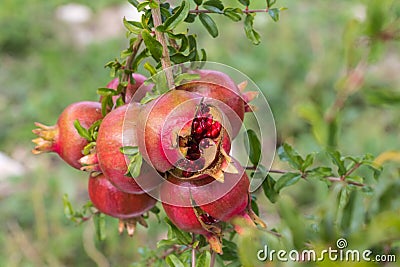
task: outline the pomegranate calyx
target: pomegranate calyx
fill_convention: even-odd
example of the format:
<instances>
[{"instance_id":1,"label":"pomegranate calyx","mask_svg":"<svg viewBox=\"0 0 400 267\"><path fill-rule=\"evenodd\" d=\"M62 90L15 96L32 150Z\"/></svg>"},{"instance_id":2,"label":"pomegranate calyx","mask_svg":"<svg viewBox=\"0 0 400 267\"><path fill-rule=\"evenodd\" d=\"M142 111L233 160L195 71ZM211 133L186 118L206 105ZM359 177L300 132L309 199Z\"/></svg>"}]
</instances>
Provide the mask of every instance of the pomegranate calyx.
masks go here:
<instances>
[{"instance_id":1,"label":"pomegranate calyx","mask_svg":"<svg viewBox=\"0 0 400 267\"><path fill-rule=\"evenodd\" d=\"M38 122L35 122L35 126L39 127L37 128L32 130L33 133L39 137L32 140L32 142L36 144L35 148L32 151L33 154L39 154L47 152L51 152L54 151L55 140L58 134L58 128L56 125L52 126L47 126Z\"/></svg>"},{"instance_id":2,"label":"pomegranate calyx","mask_svg":"<svg viewBox=\"0 0 400 267\"><path fill-rule=\"evenodd\" d=\"M99 165L98 160L98 158L96 153L95 151L90 153L89 154L84 156L80 159L79 158L79 163L83 166L79 169L90 173L92 177L94 177L98 175L102 172Z\"/></svg>"},{"instance_id":3,"label":"pomegranate calyx","mask_svg":"<svg viewBox=\"0 0 400 267\"><path fill-rule=\"evenodd\" d=\"M211 250L212 250L217 253L221 255L223 254L222 247L222 241L220 236L211 234L210 234L205 235L205 236L210 246Z\"/></svg>"},{"instance_id":4,"label":"pomegranate calyx","mask_svg":"<svg viewBox=\"0 0 400 267\"><path fill-rule=\"evenodd\" d=\"M119 234L122 234L126 228L127 233L131 238L134 234L136 229L137 222L146 228L149 226L143 217L144 216L137 216L139 217L135 217L127 219L120 219L118 228Z\"/></svg>"}]
</instances>

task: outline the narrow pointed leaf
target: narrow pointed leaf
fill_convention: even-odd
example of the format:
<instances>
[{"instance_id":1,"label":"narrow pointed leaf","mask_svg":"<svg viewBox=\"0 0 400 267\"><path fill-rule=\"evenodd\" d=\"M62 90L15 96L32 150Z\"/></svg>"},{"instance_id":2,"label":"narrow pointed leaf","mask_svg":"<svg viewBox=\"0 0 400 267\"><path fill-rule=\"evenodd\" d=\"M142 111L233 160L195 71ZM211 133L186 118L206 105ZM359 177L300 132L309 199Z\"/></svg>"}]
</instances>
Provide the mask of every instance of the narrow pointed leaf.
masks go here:
<instances>
[{"instance_id":1,"label":"narrow pointed leaf","mask_svg":"<svg viewBox=\"0 0 400 267\"><path fill-rule=\"evenodd\" d=\"M198 15L201 22L206 29L213 38L217 37L219 33L218 34L218 29L216 24L212 18L207 14L206 13L202 13Z\"/></svg>"},{"instance_id":2,"label":"narrow pointed leaf","mask_svg":"<svg viewBox=\"0 0 400 267\"><path fill-rule=\"evenodd\" d=\"M187 16L189 13L190 8L190 4L185 1L183 1L181 5L175 13L167 19L164 23L165 31L169 31L173 29L179 24L184 21Z\"/></svg>"}]
</instances>

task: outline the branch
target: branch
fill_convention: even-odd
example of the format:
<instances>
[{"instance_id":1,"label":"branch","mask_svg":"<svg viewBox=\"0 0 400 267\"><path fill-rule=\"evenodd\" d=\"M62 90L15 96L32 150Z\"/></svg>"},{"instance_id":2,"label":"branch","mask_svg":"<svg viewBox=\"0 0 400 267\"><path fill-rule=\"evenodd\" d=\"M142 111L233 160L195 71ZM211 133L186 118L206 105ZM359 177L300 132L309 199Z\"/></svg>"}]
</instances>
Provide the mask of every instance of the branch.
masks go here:
<instances>
[{"instance_id":1,"label":"branch","mask_svg":"<svg viewBox=\"0 0 400 267\"><path fill-rule=\"evenodd\" d=\"M204 13L219 14L224 14L222 13L218 13L213 11L202 9L193 9L195 10L190 10L189 13L196 14ZM251 9L253 10L247 9L245 9L241 11L245 14L254 13L264 13L268 12L268 9Z\"/></svg>"},{"instance_id":2,"label":"branch","mask_svg":"<svg viewBox=\"0 0 400 267\"><path fill-rule=\"evenodd\" d=\"M324 177L327 179L332 182L345 182L345 183L353 185L362 187L366 185L365 184L353 181L346 180L347 177L357 169L361 166L361 163L356 163L352 168L343 175L340 177L336 177L330 176ZM270 173L285 174L291 171L282 170L272 169L268 171ZM257 168L253 166L249 166L251 167L245 167L246 170L257 170ZM303 172L305 173L300 173L302 174L302 178L306 179L308 175L307 172Z\"/></svg>"},{"instance_id":3,"label":"branch","mask_svg":"<svg viewBox=\"0 0 400 267\"><path fill-rule=\"evenodd\" d=\"M161 44L163 49L162 52L161 63L162 67L165 72L167 81L169 88L173 88L174 86L174 81L171 69L170 70L171 64L168 47L166 41L164 34L164 33L161 32L156 30L157 27L162 24L161 14L160 9L160 1L158 0L154 0L155 3L157 3L157 8L152 8L151 11L154 25L156 38Z\"/></svg>"},{"instance_id":4,"label":"branch","mask_svg":"<svg viewBox=\"0 0 400 267\"><path fill-rule=\"evenodd\" d=\"M143 40L141 35L139 34L137 37L136 41L133 43L132 48L132 52L129 57L128 57L125 65L125 69L130 70L131 70L132 64L136 56L141 45ZM130 78L130 73L124 72L122 76L122 80L124 81L128 81L129 76Z\"/></svg>"},{"instance_id":5,"label":"branch","mask_svg":"<svg viewBox=\"0 0 400 267\"><path fill-rule=\"evenodd\" d=\"M216 252L215 251L211 251L211 254L210 267L214 267L216 258Z\"/></svg>"},{"instance_id":6,"label":"branch","mask_svg":"<svg viewBox=\"0 0 400 267\"><path fill-rule=\"evenodd\" d=\"M327 177L325 178L329 180L329 181L336 182L345 182L345 183L361 187L364 187L365 185L365 184L353 181L346 180L341 178L342 177Z\"/></svg>"}]
</instances>

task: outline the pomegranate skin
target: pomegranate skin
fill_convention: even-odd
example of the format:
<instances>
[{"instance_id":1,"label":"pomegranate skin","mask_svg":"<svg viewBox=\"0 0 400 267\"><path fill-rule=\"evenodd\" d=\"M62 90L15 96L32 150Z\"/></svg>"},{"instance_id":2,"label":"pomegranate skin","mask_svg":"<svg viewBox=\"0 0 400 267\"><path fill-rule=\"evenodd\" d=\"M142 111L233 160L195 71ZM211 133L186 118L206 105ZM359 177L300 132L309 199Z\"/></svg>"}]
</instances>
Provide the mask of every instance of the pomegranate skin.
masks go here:
<instances>
[{"instance_id":1,"label":"pomegranate skin","mask_svg":"<svg viewBox=\"0 0 400 267\"><path fill-rule=\"evenodd\" d=\"M242 216L247 208L249 195L248 191L249 185L249 179L241 166L234 160L234 165L238 172L237 174L227 173L224 183L217 182L211 177L207 177L200 180L187 181L170 176L168 182L163 183L160 189L160 197L165 211L170 220L174 223L181 229L189 232L202 230L201 224L198 221L193 210L192 204L190 199L192 198L201 210L207 213L214 218L223 221L229 221L236 216Z\"/></svg>"},{"instance_id":2,"label":"pomegranate skin","mask_svg":"<svg viewBox=\"0 0 400 267\"><path fill-rule=\"evenodd\" d=\"M106 115L99 128L96 144L97 157L101 172L109 179L112 184L122 191L135 194L154 189L157 186L159 177L157 172L145 162L143 162L140 175L134 178L124 175L128 172L127 164L129 160L127 156L120 152L120 148L124 146L137 146L135 131L136 125L130 118L137 118L137 114L139 113L140 105L133 102L130 106L126 105L116 108ZM129 106L129 114L126 113ZM129 123L127 127L123 123ZM128 119L125 122L126 114Z\"/></svg>"},{"instance_id":3,"label":"pomegranate skin","mask_svg":"<svg viewBox=\"0 0 400 267\"><path fill-rule=\"evenodd\" d=\"M90 199L95 207L101 212L110 216L121 219L128 219L137 217L148 211L155 206L157 200L146 194L131 194L123 192L113 186L107 178L103 174L95 177L89 176L88 189Z\"/></svg>"},{"instance_id":4,"label":"pomegranate skin","mask_svg":"<svg viewBox=\"0 0 400 267\"><path fill-rule=\"evenodd\" d=\"M173 164L179 159L181 155L173 142L173 131L177 134L180 129L195 117L196 106L200 101L200 97L196 94L183 91L172 90L145 105L139 114L137 129L137 133L139 149L144 159L152 166L160 172L165 172L173 168ZM177 107L186 101L191 101L192 99L194 102L191 109L184 110L180 109L172 111Z\"/></svg>"},{"instance_id":5,"label":"pomegranate skin","mask_svg":"<svg viewBox=\"0 0 400 267\"><path fill-rule=\"evenodd\" d=\"M245 211L248 205L249 195L249 188L250 184L248 176L240 165L235 162L234 166L238 169L238 174L233 174L229 173L225 174L226 177L222 187L220 183L213 183L211 187L204 190L199 190L198 193L196 187L192 191L193 199L198 203L206 203L208 199L212 199L212 197L221 194L221 190L225 191L228 188L232 188L220 198L213 202L200 206L202 210L206 212L213 217L225 222L229 221L236 216L241 216Z\"/></svg>"},{"instance_id":6,"label":"pomegranate skin","mask_svg":"<svg viewBox=\"0 0 400 267\"><path fill-rule=\"evenodd\" d=\"M181 85L176 88L178 90L183 90L200 94L200 95L214 99L221 102L220 108L225 114L227 116L232 128L231 139L236 137L241 128L244 117L246 102L235 82L225 73L213 70L194 70L189 72L195 74L199 74L200 78L197 80L193 80Z\"/></svg>"},{"instance_id":7,"label":"pomegranate skin","mask_svg":"<svg viewBox=\"0 0 400 267\"><path fill-rule=\"evenodd\" d=\"M82 157L82 149L89 143L86 139L80 136L74 126L74 121L77 119L84 128L89 128L93 123L102 118L101 107L100 103L89 101L83 101L74 103L65 108L63 112L60 115L56 125L52 126L46 126L39 123L34 124L40 128L32 130L39 138L33 140L37 145L32 152L35 154L39 154L45 152L55 152L67 163L76 169L80 169L81 165L78 160Z\"/></svg>"}]
</instances>

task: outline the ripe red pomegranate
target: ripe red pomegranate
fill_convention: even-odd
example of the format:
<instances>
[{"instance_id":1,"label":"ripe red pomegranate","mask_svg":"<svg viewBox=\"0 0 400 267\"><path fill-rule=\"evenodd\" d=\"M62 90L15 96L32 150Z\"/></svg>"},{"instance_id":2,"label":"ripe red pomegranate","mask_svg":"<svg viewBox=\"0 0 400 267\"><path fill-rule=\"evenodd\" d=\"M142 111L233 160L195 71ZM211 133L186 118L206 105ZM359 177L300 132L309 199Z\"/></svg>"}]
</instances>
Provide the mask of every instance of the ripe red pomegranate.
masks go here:
<instances>
[{"instance_id":1,"label":"ripe red pomegranate","mask_svg":"<svg viewBox=\"0 0 400 267\"><path fill-rule=\"evenodd\" d=\"M129 77L128 82L126 89L124 101L126 103L130 103L134 97L134 101L138 102L145 96L146 92L150 91L152 87L151 85L143 85L144 81L148 80L147 79L146 77L142 75L137 73L133 73L132 76L134 80L134 83L131 83L131 79ZM107 88L113 89L117 90L119 83L119 78L115 78L109 82L106 87ZM120 96L113 96L113 102L114 104L119 97ZM138 91L138 90L142 85L142 89ZM100 100L100 102L102 98L101 96Z\"/></svg>"},{"instance_id":2,"label":"ripe red pomegranate","mask_svg":"<svg viewBox=\"0 0 400 267\"><path fill-rule=\"evenodd\" d=\"M80 124L85 128L89 128L94 122L102 118L101 107L100 103L96 102L85 101L74 103L65 108L59 117L55 126L47 126L37 122L34 123L38 128L31 131L39 137L32 140L37 146L31 151L35 154L39 154L45 152L55 152L66 162L73 167L79 169L81 165L78 160L82 157L82 149L89 143L86 139L80 136L74 126L74 121L79 120Z\"/></svg>"},{"instance_id":3,"label":"ripe red pomegranate","mask_svg":"<svg viewBox=\"0 0 400 267\"><path fill-rule=\"evenodd\" d=\"M223 180L223 171L227 171L230 166L230 159L228 155L230 148L230 140L224 125L223 118L217 108L210 104L211 100L194 93L181 90L171 90L149 103L140 111L137 126L137 132L139 148L145 160L160 172L164 172L169 171L180 177L195 178L207 174L212 176L216 179Z\"/></svg>"},{"instance_id":4,"label":"ripe red pomegranate","mask_svg":"<svg viewBox=\"0 0 400 267\"><path fill-rule=\"evenodd\" d=\"M156 200L145 193L143 194L131 194L123 192L114 187L104 175L100 175L95 177L89 176L88 191L90 199L95 207L101 212L107 215L120 219L120 233L123 229L123 225L127 226L128 234L133 235L134 227L137 221L143 223L141 216L155 206Z\"/></svg>"},{"instance_id":5,"label":"ripe red pomegranate","mask_svg":"<svg viewBox=\"0 0 400 267\"><path fill-rule=\"evenodd\" d=\"M224 73L219 71L199 69L190 71L188 73L197 74L201 77L195 80L190 81L177 87L176 89L194 92L207 97L220 101L220 107L228 118L232 128L231 139L236 137L242 125L245 111L249 111L247 103L249 101L256 97L256 94L249 95L248 93L242 94L241 91L245 88L239 88L232 79L231 77Z\"/></svg>"},{"instance_id":6,"label":"ripe red pomegranate","mask_svg":"<svg viewBox=\"0 0 400 267\"><path fill-rule=\"evenodd\" d=\"M145 162L142 165L140 175L134 178L127 176L129 159L120 150L121 147L128 146L137 147L136 133L136 125L134 119L136 119L140 109L140 105L136 103L132 103L129 107L129 114L126 113L128 109L128 105L121 106L113 110L105 116L99 128L96 143L96 156L90 155L86 156L81 159L81 163L85 165L82 169L92 171L101 171L110 181L110 182L120 190L129 193L142 193L153 189L158 185L160 177L156 171Z\"/></svg>"},{"instance_id":7,"label":"ripe red pomegranate","mask_svg":"<svg viewBox=\"0 0 400 267\"><path fill-rule=\"evenodd\" d=\"M226 174L226 178L224 183L219 182L210 177L199 180L189 181L176 178L172 176L168 176L168 182L163 183L160 188L160 199L167 215L172 222L179 228L185 231L201 234L206 236L218 234L218 222L223 221L228 222L237 217L242 218L246 221L254 225L249 215L249 179L241 166L236 162L233 163L239 172L235 174Z\"/></svg>"}]
</instances>

